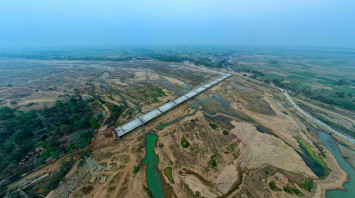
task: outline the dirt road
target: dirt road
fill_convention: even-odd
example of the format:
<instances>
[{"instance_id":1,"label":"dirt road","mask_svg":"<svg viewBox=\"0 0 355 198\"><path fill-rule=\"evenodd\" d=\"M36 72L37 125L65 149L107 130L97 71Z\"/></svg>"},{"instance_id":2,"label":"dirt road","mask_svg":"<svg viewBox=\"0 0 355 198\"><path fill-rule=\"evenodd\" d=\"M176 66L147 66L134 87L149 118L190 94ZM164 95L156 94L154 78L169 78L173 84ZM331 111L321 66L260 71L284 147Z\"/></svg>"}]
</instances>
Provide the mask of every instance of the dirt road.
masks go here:
<instances>
[{"instance_id":1,"label":"dirt road","mask_svg":"<svg viewBox=\"0 0 355 198\"><path fill-rule=\"evenodd\" d=\"M287 92L287 91L280 88L279 88L283 93L285 96L293 106L294 107L302 114L306 117L314 122L320 127L326 130L331 132L336 135L352 143L355 143L355 139L335 130L328 125L317 119L312 116L306 112L297 105L296 104Z\"/></svg>"}]
</instances>

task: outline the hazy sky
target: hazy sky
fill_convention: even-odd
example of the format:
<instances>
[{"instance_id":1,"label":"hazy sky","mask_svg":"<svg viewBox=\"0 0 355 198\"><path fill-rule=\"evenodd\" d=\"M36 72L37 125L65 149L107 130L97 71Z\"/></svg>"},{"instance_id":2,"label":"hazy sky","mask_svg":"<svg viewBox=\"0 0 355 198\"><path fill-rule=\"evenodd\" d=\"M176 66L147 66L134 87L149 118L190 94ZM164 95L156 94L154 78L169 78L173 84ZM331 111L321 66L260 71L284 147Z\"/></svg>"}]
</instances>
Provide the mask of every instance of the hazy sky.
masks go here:
<instances>
[{"instance_id":1,"label":"hazy sky","mask_svg":"<svg viewBox=\"0 0 355 198\"><path fill-rule=\"evenodd\" d=\"M268 46L310 46L355 47L355 0L94 0L0 0L0 47L36 47L114 45L197 45L206 44Z\"/></svg>"}]
</instances>

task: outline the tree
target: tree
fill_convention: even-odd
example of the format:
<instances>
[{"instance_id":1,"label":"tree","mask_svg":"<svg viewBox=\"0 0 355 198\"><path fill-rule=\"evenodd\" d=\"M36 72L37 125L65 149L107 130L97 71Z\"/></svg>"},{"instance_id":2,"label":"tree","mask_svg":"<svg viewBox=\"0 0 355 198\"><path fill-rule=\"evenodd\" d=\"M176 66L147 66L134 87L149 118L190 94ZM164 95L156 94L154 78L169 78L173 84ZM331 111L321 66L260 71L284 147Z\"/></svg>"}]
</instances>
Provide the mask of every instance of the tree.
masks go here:
<instances>
[{"instance_id":1,"label":"tree","mask_svg":"<svg viewBox=\"0 0 355 198\"><path fill-rule=\"evenodd\" d=\"M90 123L91 127L96 129L99 128L100 124L98 122L95 118L91 118L93 119L90 119Z\"/></svg>"},{"instance_id":2,"label":"tree","mask_svg":"<svg viewBox=\"0 0 355 198\"><path fill-rule=\"evenodd\" d=\"M59 153L54 151L49 153L51 154L50 155L52 159L56 159L59 158Z\"/></svg>"}]
</instances>

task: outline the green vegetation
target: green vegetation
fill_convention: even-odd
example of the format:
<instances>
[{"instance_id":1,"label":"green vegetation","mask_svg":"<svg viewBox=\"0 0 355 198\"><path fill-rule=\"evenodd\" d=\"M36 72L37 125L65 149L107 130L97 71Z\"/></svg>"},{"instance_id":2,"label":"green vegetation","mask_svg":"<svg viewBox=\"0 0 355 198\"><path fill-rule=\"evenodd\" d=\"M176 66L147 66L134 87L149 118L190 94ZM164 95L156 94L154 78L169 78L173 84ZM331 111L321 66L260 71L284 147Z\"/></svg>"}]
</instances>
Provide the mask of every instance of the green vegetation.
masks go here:
<instances>
[{"instance_id":1,"label":"green vegetation","mask_svg":"<svg viewBox=\"0 0 355 198\"><path fill-rule=\"evenodd\" d=\"M227 130L223 130L222 134L223 132L223 135L229 135L229 131Z\"/></svg>"},{"instance_id":2,"label":"green vegetation","mask_svg":"<svg viewBox=\"0 0 355 198\"><path fill-rule=\"evenodd\" d=\"M114 125L117 121L119 117L124 111L126 108L124 106L120 106L114 105L111 109L111 113L110 117L108 117L105 123L106 125L107 123L108 127L110 127Z\"/></svg>"},{"instance_id":3,"label":"green vegetation","mask_svg":"<svg viewBox=\"0 0 355 198\"><path fill-rule=\"evenodd\" d=\"M0 195L1 197L5 197L6 191L7 191L7 187L3 186L1 186L0 189Z\"/></svg>"},{"instance_id":4,"label":"green vegetation","mask_svg":"<svg viewBox=\"0 0 355 198\"><path fill-rule=\"evenodd\" d=\"M213 123L209 123L209 126L213 129L217 129L218 126L217 125Z\"/></svg>"},{"instance_id":5,"label":"green vegetation","mask_svg":"<svg viewBox=\"0 0 355 198\"><path fill-rule=\"evenodd\" d=\"M150 89L151 97L151 101L154 102L159 102L159 101L158 97L159 98L167 95L165 93L161 88L157 87L151 87Z\"/></svg>"},{"instance_id":6,"label":"green vegetation","mask_svg":"<svg viewBox=\"0 0 355 198\"><path fill-rule=\"evenodd\" d=\"M134 166L133 171L133 173L138 173L140 169L140 166Z\"/></svg>"},{"instance_id":7,"label":"green vegetation","mask_svg":"<svg viewBox=\"0 0 355 198\"><path fill-rule=\"evenodd\" d=\"M300 187L308 191L309 192L311 192L312 189L314 184L313 181L313 179L309 179L307 180L306 180L300 184Z\"/></svg>"},{"instance_id":8,"label":"green vegetation","mask_svg":"<svg viewBox=\"0 0 355 198\"><path fill-rule=\"evenodd\" d=\"M188 148L190 144L189 143L187 140L188 139L182 138L181 140L181 144L184 148Z\"/></svg>"},{"instance_id":9,"label":"green vegetation","mask_svg":"<svg viewBox=\"0 0 355 198\"><path fill-rule=\"evenodd\" d=\"M94 136L94 130L89 130L81 132L79 138L76 143L75 146L76 148L80 149L84 148L88 145L89 145Z\"/></svg>"},{"instance_id":10,"label":"green vegetation","mask_svg":"<svg viewBox=\"0 0 355 198\"><path fill-rule=\"evenodd\" d=\"M46 160L59 158L61 154L64 154L76 148L83 148L89 144L94 134L93 130L90 130L90 121L93 116L90 101L84 101L78 94L64 101L57 101L53 107L48 108L41 110L33 110L26 112L20 111L6 107L0 107L0 154L1 158L0 163L0 179L4 178L8 178L13 181L23 174L45 163ZM82 129L88 129L82 131L78 140L73 144L67 145L61 144L60 139L63 135L68 135ZM36 147L40 150L35 151Z\"/></svg>"},{"instance_id":11,"label":"green vegetation","mask_svg":"<svg viewBox=\"0 0 355 198\"><path fill-rule=\"evenodd\" d=\"M290 187L291 186L287 186L282 189L287 193L294 194L296 194L298 196L302 196L303 194L299 189Z\"/></svg>"},{"instance_id":12,"label":"green vegetation","mask_svg":"<svg viewBox=\"0 0 355 198\"><path fill-rule=\"evenodd\" d=\"M172 167L167 167L164 169L164 173L166 177L167 177L170 182L170 183L174 184L174 181L172 173Z\"/></svg>"},{"instance_id":13,"label":"green vegetation","mask_svg":"<svg viewBox=\"0 0 355 198\"><path fill-rule=\"evenodd\" d=\"M212 155L210 158L209 162L208 162L210 166L210 167L215 168L217 167L217 156L216 155Z\"/></svg>"},{"instance_id":14,"label":"green vegetation","mask_svg":"<svg viewBox=\"0 0 355 198\"><path fill-rule=\"evenodd\" d=\"M350 90L345 89L335 85L335 89L330 91L331 90L323 89L317 89L313 88L310 86L301 86L297 83L290 83L283 80L275 79L273 79L271 80L273 84L284 89L293 91L294 93L304 95L312 99L316 100L332 105L336 105L345 108L353 110L355 110L353 95ZM340 90L338 91L333 91L335 90Z\"/></svg>"},{"instance_id":15,"label":"green vegetation","mask_svg":"<svg viewBox=\"0 0 355 198\"><path fill-rule=\"evenodd\" d=\"M270 181L272 182L269 182L269 188L274 191L279 191L279 189L277 187L275 182L274 181Z\"/></svg>"},{"instance_id":16,"label":"green vegetation","mask_svg":"<svg viewBox=\"0 0 355 198\"><path fill-rule=\"evenodd\" d=\"M62 180L72 167L73 163L73 159L71 159L62 163L59 171L52 174L48 180L47 180L43 186L43 190L44 190L46 194L58 187L61 180Z\"/></svg>"},{"instance_id":17,"label":"green vegetation","mask_svg":"<svg viewBox=\"0 0 355 198\"><path fill-rule=\"evenodd\" d=\"M314 152L309 144L308 144L299 137L295 137L301 148L303 152L301 155L301 156L307 164L317 176L322 177L326 176L329 174L330 170L327 166L322 157L317 155L318 154Z\"/></svg>"}]
</instances>

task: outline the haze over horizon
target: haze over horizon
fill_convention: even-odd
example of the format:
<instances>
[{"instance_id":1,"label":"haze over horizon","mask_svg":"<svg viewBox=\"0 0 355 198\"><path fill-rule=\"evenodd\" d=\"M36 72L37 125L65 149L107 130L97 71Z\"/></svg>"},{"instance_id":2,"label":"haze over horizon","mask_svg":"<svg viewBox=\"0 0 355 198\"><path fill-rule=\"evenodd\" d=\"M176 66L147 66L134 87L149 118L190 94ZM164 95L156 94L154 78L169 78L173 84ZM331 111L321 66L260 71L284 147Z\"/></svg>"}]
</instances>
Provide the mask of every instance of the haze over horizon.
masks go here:
<instances>
[{"instance_id":1,"label":"haze over horizon","mask_svg":"<svg viewBox=\"0 0 355 198\"><path fill-rule=\"evenodd\" d=\"M72 46L115 45L235 45L258 46L303 46L326 47L344 47L355 48L355 23L351 21L355 16L355 1L347 0L342 1L330 0L291 0L287 2L279 0L256 1L230 0L190 0L168 1L160 0L144 1L140 0L122 1L107 0L103 1L86 1L82 0L74 1L65 0L57 1L36 0L30 1L18 0L0 1L0 48Z\"/></svg>"}]
</instances>

